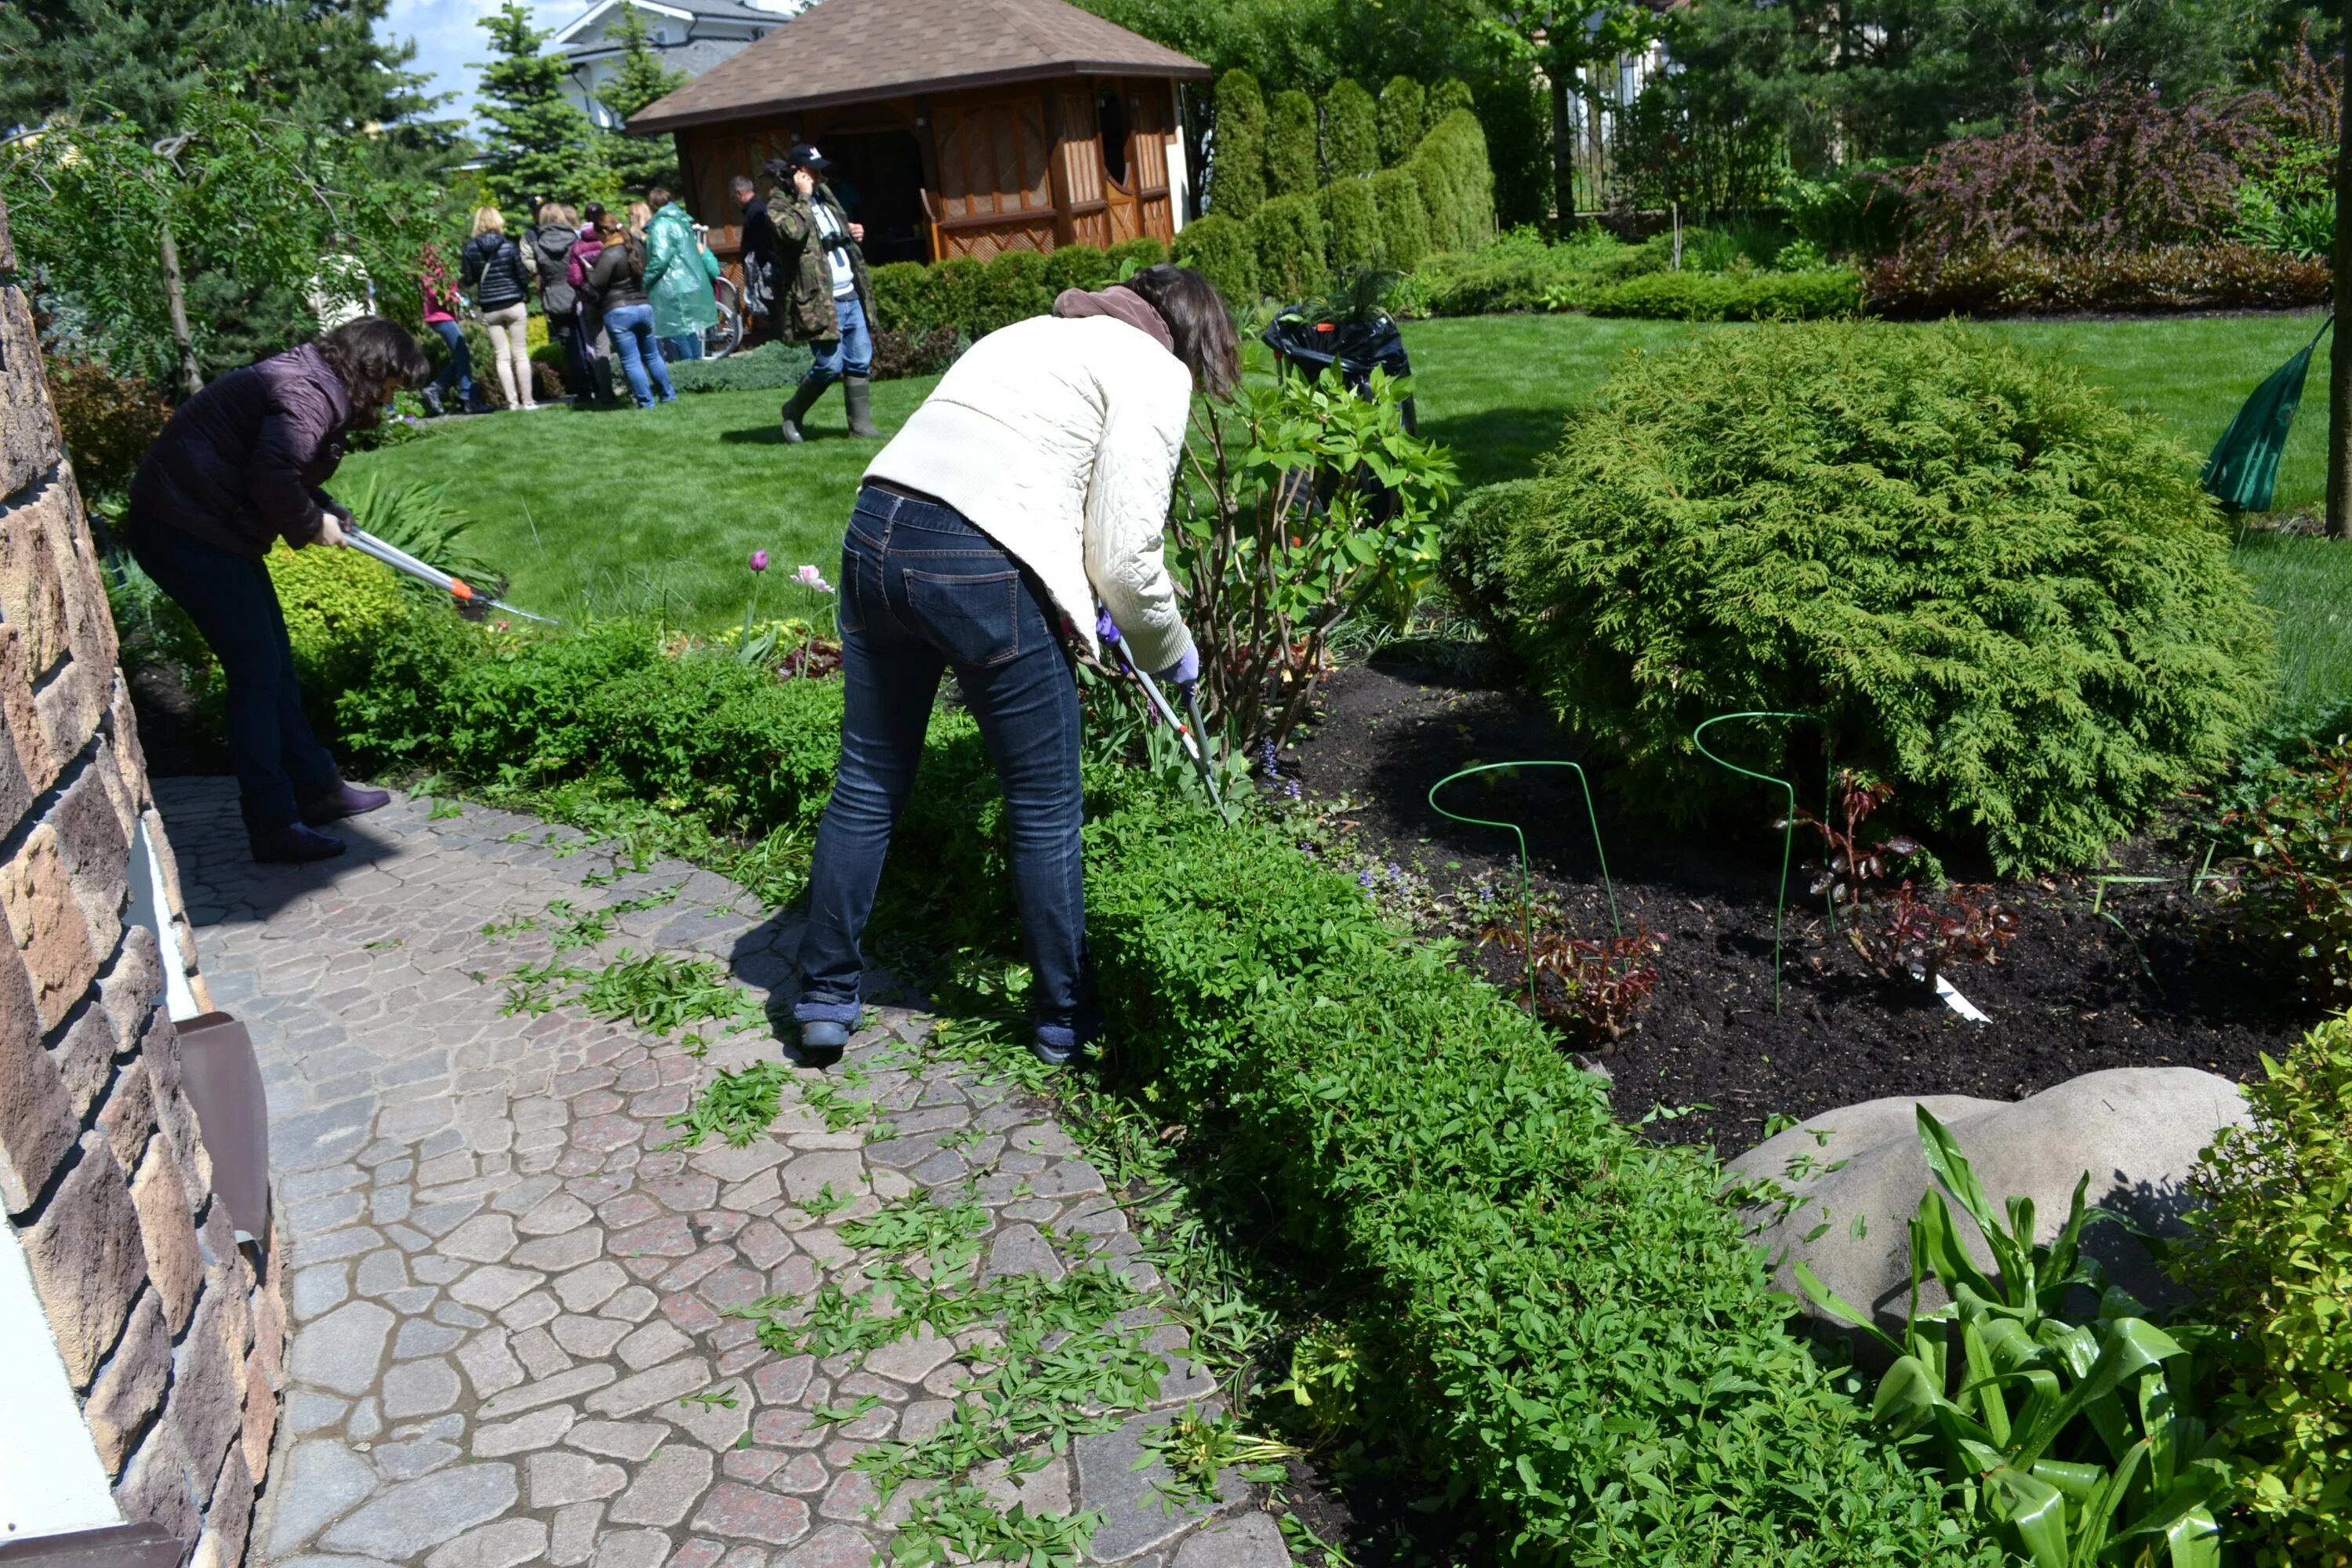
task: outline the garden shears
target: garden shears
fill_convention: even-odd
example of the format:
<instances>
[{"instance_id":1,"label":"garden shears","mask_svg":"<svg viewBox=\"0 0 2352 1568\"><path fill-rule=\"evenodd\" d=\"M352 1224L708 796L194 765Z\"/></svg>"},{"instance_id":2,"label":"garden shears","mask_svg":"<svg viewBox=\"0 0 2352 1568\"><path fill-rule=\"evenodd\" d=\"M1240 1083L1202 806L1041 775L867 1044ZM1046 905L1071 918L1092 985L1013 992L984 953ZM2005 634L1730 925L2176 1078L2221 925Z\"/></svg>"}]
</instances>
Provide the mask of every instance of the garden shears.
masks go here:
<instances>
[{"instance_id":1,"label":"garden shears","mask_svg":"<svg viewBox=\"0 0 2352 1568\"><path fill-rule=\"evenodd\" d=\"M1148 711L1163 721L1177 735L1184 750L1195 765L1205 790L1221 818L1230 826L1233 820L1214 783L1213 772L1199 737L1206 735L1194 690L1189 686L1181 689L1191 721L1190 726L1176 712L1159 686L1132 658L1125 641L1107 612L1097 613L1097 635L1116 652L1120 667L1137 681L1145 695Z\"/></svg>"},{"instance_id":2,"label":"garden shears","mask_svg":"<svg viewBox=\"0 0 2352 1568\"><path fill-rule=\"evenodd\" d=\"M345 526L344 536L350 544L388 565L449 594L461 606L478 602L505 613L541 624L559 625L554 620L522 610L496 598L480 594L462 579L441 571L354 526Z\"/></svg>"}]
</instances>

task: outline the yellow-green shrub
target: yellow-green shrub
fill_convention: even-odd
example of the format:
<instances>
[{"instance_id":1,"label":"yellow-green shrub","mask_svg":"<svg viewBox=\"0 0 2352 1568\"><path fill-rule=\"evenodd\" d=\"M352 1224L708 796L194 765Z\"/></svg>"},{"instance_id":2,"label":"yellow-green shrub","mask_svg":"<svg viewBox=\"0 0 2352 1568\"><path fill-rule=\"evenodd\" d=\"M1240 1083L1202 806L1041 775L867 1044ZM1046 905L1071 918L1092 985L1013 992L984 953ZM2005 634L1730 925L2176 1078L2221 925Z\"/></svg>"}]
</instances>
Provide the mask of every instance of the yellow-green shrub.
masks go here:
<instances>
[{"instance_id":1,"label":"yellow-green shrub","mask_svg":"<svg viewBox=\"0 0 2352 1568\"><path fill-rule=\"evenodd\" d=\"M2194 1217L2203 1245L2183 1252L2179 1271L2202 1299L2203 1311L2221 1331L2223 1391L2215 1415L2236 1422L2242 1449L2241 1505L2256 1568L2344 1568L2352 1563L2352 1233L2343 1218L2352 1201L2352 1016L2338 1016L2314 1030L2280 1062L2266 1059L2267 1080L2246 1086L2252 1125L2222 1131L2192 1181L2210 1205Z\"/></svg>"},{"instance_id":2,"label":"yellow-green shrub","mask_svg":"<svg viewBox=\"0 0 2352 1568\"><path fill-rule=\"evenodd\" d=\"M296 552L281 544L271 551L266 563L280 603L299 674L309 694L323 702L363 674L370 653L411 610L397 573L358 551L313 547Z\"/></svg>"}]
</instances>

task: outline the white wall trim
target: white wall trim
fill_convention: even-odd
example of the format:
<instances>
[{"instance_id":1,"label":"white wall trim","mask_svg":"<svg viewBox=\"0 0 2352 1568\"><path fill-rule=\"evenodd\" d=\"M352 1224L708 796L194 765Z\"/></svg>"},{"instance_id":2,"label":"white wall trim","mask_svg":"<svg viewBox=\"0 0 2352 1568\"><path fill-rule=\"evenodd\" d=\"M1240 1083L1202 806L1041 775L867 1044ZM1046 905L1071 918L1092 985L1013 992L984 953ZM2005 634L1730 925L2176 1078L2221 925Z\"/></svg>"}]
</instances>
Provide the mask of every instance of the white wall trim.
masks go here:
<instances>
[{"instance_id":1,"label":"white wall trim","mask_svg":"<svg viewBox=\"0 0 2352 1568\"><path fill-rule=\"evenodd\" d=\"M0 1542L112 1527L124 1523L70 1384L14 1226L0 1215Z\"/></svg>"}]
</instances>

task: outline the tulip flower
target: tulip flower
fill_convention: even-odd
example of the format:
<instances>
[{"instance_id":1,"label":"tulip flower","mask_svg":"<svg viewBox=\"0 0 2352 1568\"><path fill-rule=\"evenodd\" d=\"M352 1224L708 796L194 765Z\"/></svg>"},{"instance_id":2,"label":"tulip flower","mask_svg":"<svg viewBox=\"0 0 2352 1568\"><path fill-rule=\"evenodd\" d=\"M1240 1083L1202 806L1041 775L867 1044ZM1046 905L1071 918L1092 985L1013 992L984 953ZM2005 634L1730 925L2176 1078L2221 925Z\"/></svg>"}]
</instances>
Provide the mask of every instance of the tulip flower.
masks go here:
<instances>
[{"instance_id":1,"label":"tulip flower","mask_svg":"<svg viewBox=\"0 0 2352 1568\"><path fill-rule=\"evenodd\" d=\"M835 590L827 584L814 564L803 564L797 569L796 579L803 585L820 593L832 594Z\"/></svg>"},{"instance_id":2,"label":"tulip flower","mask_svg":"<svg viewBox=\"0 0 2352 1568\"><path fill-rule=\"evenodd\" d=\"M765 549L757 549L751 554L750 560L750 569L755 573L764 573L769 567L769 554Z\"/></svg>"}]
</instances>

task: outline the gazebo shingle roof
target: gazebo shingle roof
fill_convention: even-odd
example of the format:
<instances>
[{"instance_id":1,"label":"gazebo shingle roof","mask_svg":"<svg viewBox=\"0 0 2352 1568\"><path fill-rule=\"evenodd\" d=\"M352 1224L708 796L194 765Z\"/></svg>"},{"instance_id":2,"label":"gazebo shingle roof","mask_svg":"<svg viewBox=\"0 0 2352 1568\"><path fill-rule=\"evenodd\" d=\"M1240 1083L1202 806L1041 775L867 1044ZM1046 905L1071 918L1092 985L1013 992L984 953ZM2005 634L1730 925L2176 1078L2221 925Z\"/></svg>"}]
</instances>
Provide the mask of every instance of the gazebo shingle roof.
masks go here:
<instances>
[{"instance_id":1,"label":"gazebo shingle roof","mask_svg":"<svg viewBox=\"0 0 2352 1568\"><path fill-rule=\"evenodd\" d=\"M784 113L885 98L1077 75L1130 75L1204 79L1213 74L1205 65L1060 0L824 0L628 120L632 133L660 133L714 121Z\"/></svg>"}]
</instances>

